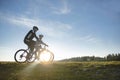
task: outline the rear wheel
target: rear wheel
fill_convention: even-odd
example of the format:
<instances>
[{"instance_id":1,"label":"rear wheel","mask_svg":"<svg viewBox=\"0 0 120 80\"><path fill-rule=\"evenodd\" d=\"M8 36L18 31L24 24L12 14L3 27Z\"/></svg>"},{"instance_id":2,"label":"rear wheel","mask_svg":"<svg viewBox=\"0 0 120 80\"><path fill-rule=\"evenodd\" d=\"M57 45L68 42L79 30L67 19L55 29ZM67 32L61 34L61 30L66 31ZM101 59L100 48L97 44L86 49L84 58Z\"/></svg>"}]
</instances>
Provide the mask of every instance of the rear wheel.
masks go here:
<instances>
[{"instance_id":1,"label":"rear wheel","mask_svg":"<svg viewBox=\"0 0 120 80\"><path fill-rule=\"evenodd\" d=\"M19 63L23 63L26 62L26 58L28 53L25 49L21 49L17 51L14 56L15 61Z\"/></svg>"}]
</instances>

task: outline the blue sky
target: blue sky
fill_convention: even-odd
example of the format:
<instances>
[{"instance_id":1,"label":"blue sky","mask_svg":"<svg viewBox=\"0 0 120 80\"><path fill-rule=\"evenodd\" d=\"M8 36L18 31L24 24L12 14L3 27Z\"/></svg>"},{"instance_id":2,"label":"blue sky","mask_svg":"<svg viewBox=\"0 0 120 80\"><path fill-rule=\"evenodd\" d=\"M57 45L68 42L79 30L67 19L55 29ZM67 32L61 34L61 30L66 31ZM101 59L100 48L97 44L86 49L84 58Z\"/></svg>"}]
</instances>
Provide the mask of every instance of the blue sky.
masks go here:
<instances>
[{"instance_id":1,"label":"blue sky","mask_svg":"<svg viewBox=\"0 0 120 80\"><path fill-rule=\"evenodd\" d=\"M35 25L39 27L39 32L38 30L37 35L41 34L45 35L43 41L47 43L49 45L49 49L54 52L55 56L55 60L79 56L99 56L103 57L111 53L119 53L120 51L120 20L120 0L0 0L0 59L1 61L5 61L14 60L14 53L19 49L23 48L27 48L27 47L23 42L24 37L28 31L32 29L32 25L33 27Z\"/></svg>"}]
</instances>

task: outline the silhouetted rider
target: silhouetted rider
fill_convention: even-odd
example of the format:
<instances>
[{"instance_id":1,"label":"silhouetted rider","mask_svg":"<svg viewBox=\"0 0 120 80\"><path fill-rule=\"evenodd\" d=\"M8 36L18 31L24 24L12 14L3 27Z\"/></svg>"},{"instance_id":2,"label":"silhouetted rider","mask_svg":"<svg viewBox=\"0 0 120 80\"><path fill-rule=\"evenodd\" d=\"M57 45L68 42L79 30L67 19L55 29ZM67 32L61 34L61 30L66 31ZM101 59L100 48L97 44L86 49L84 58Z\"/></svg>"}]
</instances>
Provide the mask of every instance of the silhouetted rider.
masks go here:
<instances>
[{"instance_id":1,"label":"silhouetted rider","mask_svg":"<svg viewBox=\"0 0 120 80\"><path fill-rule=\"evenodd\" d=\"M41 36L40 34L37 42L36 40L36 44L35 47L39 49L40 48L42 48L41 44L42 45L44 45L48 47L48 45L42 41L43 36L44 37L41 33Z\"/></svg>"},{"instance_id":2,"label":"silhouetted rider","mask_svg":"<svg viewBox=\"0 0 120 80\"><path fill-rule=\"evenodd\" d=\"M30 49L30 52L33 52L34 51L34 47L36 43L37 42L32 39L36 38L37 41L38 39L37 35L36 37L36 32L38 31L38 27L37 26L33 26L33 30L30 30L27 34L24 39L24 44L25 42L26 46L27 44Z\"/></svg>"}]
</instances>

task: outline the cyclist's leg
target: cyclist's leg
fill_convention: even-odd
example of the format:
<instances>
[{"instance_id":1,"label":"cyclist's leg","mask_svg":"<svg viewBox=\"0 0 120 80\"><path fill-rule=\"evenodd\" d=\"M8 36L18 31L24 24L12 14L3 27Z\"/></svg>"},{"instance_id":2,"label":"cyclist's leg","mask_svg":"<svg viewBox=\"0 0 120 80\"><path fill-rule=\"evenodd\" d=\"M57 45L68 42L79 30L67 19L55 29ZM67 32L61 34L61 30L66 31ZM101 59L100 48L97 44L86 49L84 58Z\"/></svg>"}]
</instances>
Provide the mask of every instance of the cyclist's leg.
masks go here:
<instances>
[{"instance_id":1,"label":"cyclist's leg","mask_svg":"<svg viewBox=\"0 0 120 80\"><path fill-rule=\"evenodd\" d=\"M28 47L30 48L28 56L31 57L29 56L33 53L34 47L32 46L32 42L29 42Z\"/></svg>"},{"instance_id":2,"label":"cyclist's leg","mask_svg":"<svg viewBox=\"0 0 120 80\"><path fill-rule=\"evenodd\" d=\"M30 50L30 42L29 41L25 41L24 39L24 42L28 47ZM29 50L27 55L26 58L29 59L29 56L31 51Z\"/></svg>"},{"instance_id":3,"label":"cyclist's leg","mask_svg":"<svg viewBox=\"0 0 120 80\"><path fill-rule=\"evenodd\" d=\"M35 43L37 43L33 40L31 40L30 45L30 49L32 53L34 51Z\"/></svg>"},{"instance_id":4,"label":"cyclist's leg","mask_svg":"<svg viewBox=\"0 0 120 80\"><path fill-rule=\"evenodd\" d=\"M29 49L28 54L26 58L29 59L31 54L32 54L34 49L33 44L35 42L31 41L24 41L24 42L28 47L30 50Z\"/></svg>"},{"instance_id":5,"label":"cyclist's leg","mask_svg":"<svg viewBox=\"0 0 120 80\"><path fill-rule=\"evenodd\" d=\"M33 54L35 51L34 52L35 41L31 40L29 44L30 52L29 50L29 55Z\"/></svg>"}]
</instances>

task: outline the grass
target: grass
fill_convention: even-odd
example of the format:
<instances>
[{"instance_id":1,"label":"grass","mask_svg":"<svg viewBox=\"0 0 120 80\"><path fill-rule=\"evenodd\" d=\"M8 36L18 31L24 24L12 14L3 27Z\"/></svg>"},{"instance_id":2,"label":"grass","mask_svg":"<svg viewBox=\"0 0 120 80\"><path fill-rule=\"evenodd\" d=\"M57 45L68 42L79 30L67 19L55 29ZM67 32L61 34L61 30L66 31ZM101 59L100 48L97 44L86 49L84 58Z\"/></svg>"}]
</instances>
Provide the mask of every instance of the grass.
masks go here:
<instances>
[{"instance_id":1,"label":"grass","mask_svg":"<svg viewBox=\"0 0 120 80\"><path fill-rule=\"evenodd\" d=\"M115 62L55 62L52 64L48 64L32 63L27 64L25 63L21 64L14 62L0 62L0 80L120 80L120 64L119 60L118 62L113 61Z\"/></svg>"}]
</instances>

